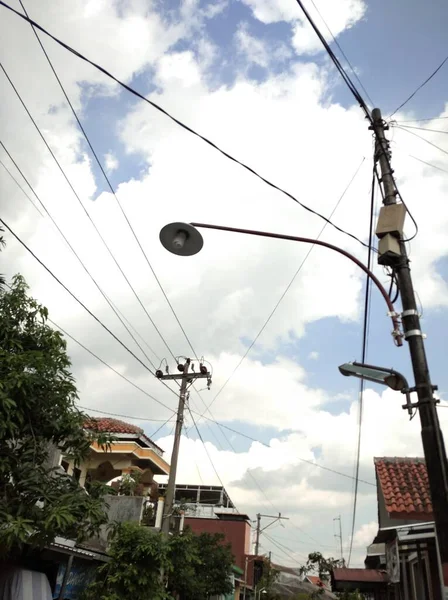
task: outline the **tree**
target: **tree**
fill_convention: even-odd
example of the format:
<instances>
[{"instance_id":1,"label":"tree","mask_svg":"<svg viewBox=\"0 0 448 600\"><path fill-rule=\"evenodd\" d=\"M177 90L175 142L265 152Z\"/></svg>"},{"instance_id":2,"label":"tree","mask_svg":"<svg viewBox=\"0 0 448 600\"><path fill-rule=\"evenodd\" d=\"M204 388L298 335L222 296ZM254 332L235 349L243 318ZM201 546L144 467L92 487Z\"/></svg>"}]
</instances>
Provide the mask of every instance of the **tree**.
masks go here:
<instances>
[{"instance_id":1,"label":"tree","mask_svg":"<svg viewBox=\"0 0 448 600\"><path fill-rule=\"evenodd\" d=\"M277 596L273 589L275 583L278 579L280 575L280 571L274 567L269 559L265 559L263 563L263 567L262 576L257 584L257 589L264 589L266 594L263 594L263 599L268 600L275 599Z\"/></svg>"},{"instance_id":2,"label":"tree","mask_svg":"<svg viewBox=\"0 0 448 600\"><path fill-rule=\"evenodd\" d=\"M117 525L111 532L111 544L108 552L110 561L97 569L94 580L87 588L82 596L83 600L121 600L126 597L135 600L166 600L170 598L161 576L161 569L166 573L171 569L168 557L168 544L161 535L135 523L128 522Z\"/></svg>"},{"instance_id":3,"label":"tree","mask_svg":"<svg viewBox=\"0 0 448 600\"><path fill-rule=\"evenodd\" d=\"M125 523L115 526L111 533L111 544L109 550L110 562L97 569L95 580L90 585L84 593L83 600L120 600L128 597L134 600L172 600L176 598L183 600L207 600L212 595L226 594L232 591L230 578L233 560L229 546L222 544L223 536L206 534L195 535L189 530L167 539L163 536L135 523ZM160 576L163 571L164 579Z\"/></svg>"},{"instance_id":4,"label":"tree","mask_svg":"<svg viewBox=\"0 0 448 600\"><path fill-rule=\"evenodd\" d=\"M32 545L46 545L59 535L80 541L98 532L100 525L107 521L103 496L107 489L100 484L92 484L88 494L73 477L60 472L51 465L50 456L55 447L78 463L88 455L91 442L95 439L104 444L107 440L84 430L83 426L86 416L75 408L77 393L73 378L69 370L70 362L66 352L66 343L61 334L47 325L48 310L27 295L27 286L22 276L14 276L10 290L0 289L0 547L4 553L9 554L26 542Z\"/></svg>"},{"instance_id":5,"label":"tree","mask_svg":"<svg viewBox=\"0 0 448 600\"><path fill-rule=\"evenodd\" d=\"M301 570L302 575L307 575L310 573L317 573L320 579L324 582L329 582L331 578L331 573L334 568L341 566L341 561L333 558L326 558L319 552L315 552L308 555L308 559L305 565L301 567L300 572Z\"/></svg>"},{"instance_id":6,"label":"tree","mask_svg":"<svg viewBox=\"0 0 448 600\"><path fill-rule=\"evenodd\" d=\"M233 590L230 578L234 558L229 544L223 544L224 536L220 534L214 534L202 533L196 536L188 529L180 536L173 536L170 542L171 573L168 577L168 588L173 595L179 595L181 600L207 600L210 596L228 594Z\"/></svg>"}]
</instances>

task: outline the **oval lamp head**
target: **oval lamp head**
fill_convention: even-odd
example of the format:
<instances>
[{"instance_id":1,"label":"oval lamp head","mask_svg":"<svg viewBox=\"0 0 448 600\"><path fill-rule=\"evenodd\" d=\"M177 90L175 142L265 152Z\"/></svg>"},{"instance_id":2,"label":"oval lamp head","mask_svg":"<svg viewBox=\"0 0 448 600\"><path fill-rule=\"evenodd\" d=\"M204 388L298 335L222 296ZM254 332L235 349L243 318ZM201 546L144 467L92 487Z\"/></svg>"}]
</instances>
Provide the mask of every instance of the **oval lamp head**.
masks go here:
<instances>
[{"instance_id":1,"label":"oval lamp head","mask_svg":"<svg viewBox=\"0 0 448 600\"><path fill-rule=\"evenodd\" d=\"M169 252L181 256L191 256L196 254L203 248L203 239L201 233L194 227L187 223L175 222L177 223L171 223L163 227L160 232L159 237L162 244Z\"/></svg>"}]
</instances>

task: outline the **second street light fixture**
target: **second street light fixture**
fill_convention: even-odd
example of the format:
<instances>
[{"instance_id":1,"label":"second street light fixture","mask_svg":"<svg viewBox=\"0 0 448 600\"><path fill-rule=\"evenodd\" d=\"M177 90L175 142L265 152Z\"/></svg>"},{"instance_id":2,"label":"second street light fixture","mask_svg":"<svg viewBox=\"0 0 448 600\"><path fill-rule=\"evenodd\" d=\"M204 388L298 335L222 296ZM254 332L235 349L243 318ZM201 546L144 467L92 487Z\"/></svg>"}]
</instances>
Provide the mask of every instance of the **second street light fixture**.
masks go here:
<instances>
[{"instance_id":1,"label":"second street light fixture","mask_svg":"<svg viewBox=\"0 0 448 600\"><path fill-rule=\"evenodd\" d=\"M406 395L406 404L402 407L407 410L412 417L413 406L410 399L410 394L411 390L405 377L396 370L354 362L342 364L339 368L340 373L345 376L352 376L386 386L395 391L399 391Z\"/></svg>"}]
</instances>

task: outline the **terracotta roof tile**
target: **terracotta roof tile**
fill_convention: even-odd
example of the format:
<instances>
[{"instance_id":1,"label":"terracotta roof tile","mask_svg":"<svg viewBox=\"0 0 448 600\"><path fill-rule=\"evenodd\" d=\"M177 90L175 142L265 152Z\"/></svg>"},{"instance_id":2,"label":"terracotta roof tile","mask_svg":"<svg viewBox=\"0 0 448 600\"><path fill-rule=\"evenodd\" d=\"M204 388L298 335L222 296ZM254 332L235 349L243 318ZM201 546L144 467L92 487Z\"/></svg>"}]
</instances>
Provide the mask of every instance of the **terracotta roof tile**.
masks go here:
<instances>
[{"instance_id":1,"label":"terracotta roof tile","mask_svg":"<svg viewBox=\"0 0 448 600\"><path fill-rule=\"evenodd\" d=\"M431 521L433 514L426 464L424 458L393 458L383 457L374 459L376 474L382 490L387 511L395 517L402 517L411 515L416 519L426 518Z\"/></svg>"},{"instance_id":2,"label":"terracotta roof tile","mask_svg":"<svg viewBox=\"0 0 448 600\"><path fill-rule=\"evenodd\" d=\"M387 582L388 580L387 574L383 571L370 569L354 568L337 568L333 570L333 577L335 582L361 582L378 583Z\"/></svg>"},{"instance_id":3,"label":"terracotta roof tile","mask_svg":"<svg viewBox=\"0 0 448 600\"><path fill-rule=\"evenodd\" d=\"M128 434L134 434L139 435L143 434L143 430L135 425L129 424L118 419L110 418L89 417L85 422L84 425L87 429L91 429L105 433Z\"/></svg>"}]
</instances>

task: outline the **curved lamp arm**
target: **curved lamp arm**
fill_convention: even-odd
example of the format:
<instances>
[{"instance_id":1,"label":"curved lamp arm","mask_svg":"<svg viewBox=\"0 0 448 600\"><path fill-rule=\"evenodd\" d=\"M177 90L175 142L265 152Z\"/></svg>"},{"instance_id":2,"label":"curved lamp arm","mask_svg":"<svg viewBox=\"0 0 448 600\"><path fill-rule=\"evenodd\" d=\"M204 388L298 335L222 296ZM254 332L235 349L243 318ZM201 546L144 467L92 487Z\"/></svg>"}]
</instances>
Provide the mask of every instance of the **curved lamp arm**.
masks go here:
<instances>
[{"instance_id":1,"label":"curved lamp arm","mask_svg":"<svg viewBox=\"0 0 448 600\"><path fill-rule=\"evenodd\" d=\"M271 238L287 240L317 245L330 249L348 258L366 273L379 290L384 298L389 309L389 316L391 316L393 327L393 335L396 346L402 346L402 335L399 324L398 316L386 290L374 273L370 269L354 256L341 248L327 242L303 237L299 237L281 234L236 228L201 223L191 222L192 227L211 229Z\"/></svg>"}]
</instances>

